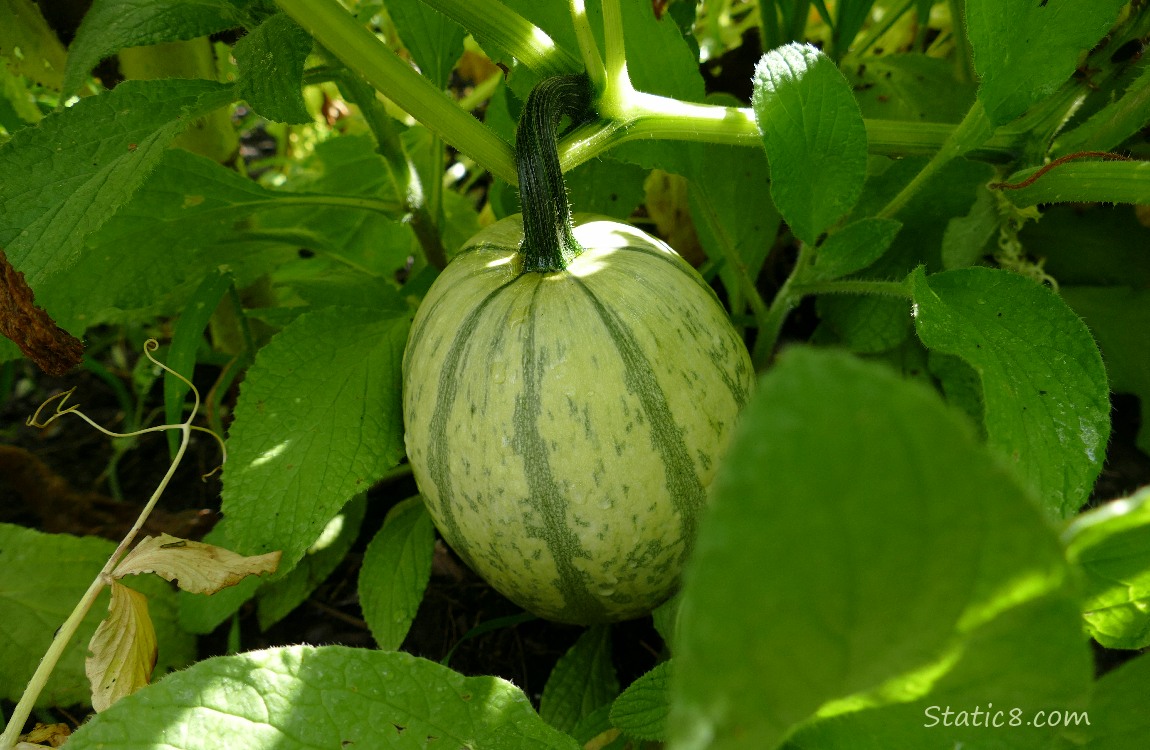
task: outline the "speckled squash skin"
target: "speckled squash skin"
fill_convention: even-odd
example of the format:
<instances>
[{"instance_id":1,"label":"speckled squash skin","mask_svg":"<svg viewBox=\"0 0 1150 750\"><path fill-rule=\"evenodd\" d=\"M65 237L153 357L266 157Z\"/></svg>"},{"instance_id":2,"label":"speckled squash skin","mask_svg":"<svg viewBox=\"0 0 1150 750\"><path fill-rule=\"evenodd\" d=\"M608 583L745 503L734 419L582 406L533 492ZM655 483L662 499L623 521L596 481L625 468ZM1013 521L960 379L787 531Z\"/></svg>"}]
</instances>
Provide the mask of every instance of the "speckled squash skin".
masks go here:
<instances>
[{"instance_id":1,"label":"speckled squash skin","mask_svg":"<svg viewBox=\"0 0 1150 750\"><path fill-rule=\"evenodd\" d=\"M406 450L427 506L443 537L473 569L512 601L544 618L583 625L643 616L673 593L706 499L708 488L755 377L747 350L712 290L670 247L633 227L597 217L577 216L575 235L585 250L564 272L520 273L521 218L516 214L483 230L462 249L432 286L413 322L403 364Z\"/></svg>"}]
</instances>

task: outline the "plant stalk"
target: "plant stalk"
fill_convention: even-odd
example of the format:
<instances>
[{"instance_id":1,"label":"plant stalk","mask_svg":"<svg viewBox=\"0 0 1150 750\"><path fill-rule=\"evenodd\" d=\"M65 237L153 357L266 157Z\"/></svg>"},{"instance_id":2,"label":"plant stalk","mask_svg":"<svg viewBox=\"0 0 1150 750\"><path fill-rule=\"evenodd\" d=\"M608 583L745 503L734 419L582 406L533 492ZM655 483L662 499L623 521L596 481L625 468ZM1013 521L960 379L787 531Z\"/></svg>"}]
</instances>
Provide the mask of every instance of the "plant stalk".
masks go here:
<instances>
[{"instance_id":1,"label":"plant stalk","mask_svg":"<svg viewBox=\"0 0 1150 750\"><path fill-rule=\"evenodd\" d=\"M397 56L345 10L338 0L276 0L277 4L303 28L345 65L446 141L503 179L513 183L517 179L513 153L510 146Z\"/></svg>"}]
</instances>

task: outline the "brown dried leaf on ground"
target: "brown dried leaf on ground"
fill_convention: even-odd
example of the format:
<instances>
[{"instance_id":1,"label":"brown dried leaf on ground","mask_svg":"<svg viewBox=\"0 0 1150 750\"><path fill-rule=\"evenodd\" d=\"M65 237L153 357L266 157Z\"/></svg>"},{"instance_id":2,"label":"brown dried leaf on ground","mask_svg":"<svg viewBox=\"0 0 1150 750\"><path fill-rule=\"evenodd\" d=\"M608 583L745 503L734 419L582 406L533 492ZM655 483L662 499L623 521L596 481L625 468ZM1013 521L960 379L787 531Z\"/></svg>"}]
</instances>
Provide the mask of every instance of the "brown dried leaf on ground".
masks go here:
<instances>
[{"instance_id":1,"label":"brown dried leaf on ground","mask_svg":"<svg viewBox=\"0 0 1150 750\"><path fill-rule=\"evenodd\" d=\"M0 332L19 346L23 353L49 375L57 377L63 375L81 362L84 347L81 341L59 327L47 312L35 305L33 292L26 282L22 273L11 266L2 250L0 250Z\"/></svg>"}]
</instances>

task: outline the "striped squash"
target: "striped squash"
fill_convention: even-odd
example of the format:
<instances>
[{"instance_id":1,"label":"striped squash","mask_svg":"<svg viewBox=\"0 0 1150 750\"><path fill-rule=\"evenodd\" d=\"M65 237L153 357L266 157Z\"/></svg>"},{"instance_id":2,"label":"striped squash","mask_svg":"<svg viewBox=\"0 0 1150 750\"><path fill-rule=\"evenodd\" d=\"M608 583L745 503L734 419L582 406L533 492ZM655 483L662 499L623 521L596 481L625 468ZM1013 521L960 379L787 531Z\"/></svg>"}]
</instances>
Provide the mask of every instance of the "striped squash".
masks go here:
<instances>
[{"instance_id":1,"label":"striped squash","mask_svg":"<svg viewBox=\"0 0 1150 750\"><path fill-rule=\"evenodd\" d=\"M427 507L444 538L473 569L512 601L544 618L582 624L628 619L647 613L673 593L714 474L755 376L745 347L710 287L669 246L630 226L597 217L578 216L573 233L584 251L562 271L536 272L522 270L523 220L516 214L475 235L437 279L417 312L403 359L406 450Z\"/></svg>"}]
</instances>

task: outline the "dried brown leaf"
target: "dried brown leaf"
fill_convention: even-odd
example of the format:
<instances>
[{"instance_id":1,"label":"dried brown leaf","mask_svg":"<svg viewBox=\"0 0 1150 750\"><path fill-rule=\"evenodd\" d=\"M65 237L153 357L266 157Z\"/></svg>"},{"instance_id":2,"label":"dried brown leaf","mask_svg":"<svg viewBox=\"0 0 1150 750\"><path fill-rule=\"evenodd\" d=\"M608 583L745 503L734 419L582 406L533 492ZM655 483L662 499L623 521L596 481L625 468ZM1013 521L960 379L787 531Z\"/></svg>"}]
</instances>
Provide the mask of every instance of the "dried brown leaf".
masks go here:
<instances>
[{"instance_id":1,"label":"dried brown leaf","mask_svg":"<svg viewBox=\"0 0 1150 750\"><path fill-rule=\"evenodd\" d=\"M0 332L19 346L22 352L46 373L52 376L61 376L80 363L83 353L83 343L57 325L47 312L35 305L33 292L26 282L22 273L11 266L4 253L0 249Z\"/></svg>"},{"instance_id":2,"label":"dried brown leaf","mask_svg":"<svg viewBox=\"0 0 1150 750\"><path fill-rule=\"evenodd\" d=\"M179 538L166 534L156 537L145 537L119 564L112 575L116 578L142 573L154 573L177 584L181 589L194 593L212 594L226 587L234 585L247 576L275 572L282 554L278 551L257 556L246 557L214 545Z\"/></svg>"},{"instance_id":3,"label":"dried brown leaf","mask_svg":"<svg viewBox=\"0 0 1150 750\"><path fill-rule=\"evenodd\" d=\"M121 698L148 684L157 659L157 641L153 625L149 615L146 596L117 582L113 582L108 616L101 622L89 644L90 655L85 662L86 672L92 687L92 706L98 712L109 707Z\"/></svg>"}]
</instances>

